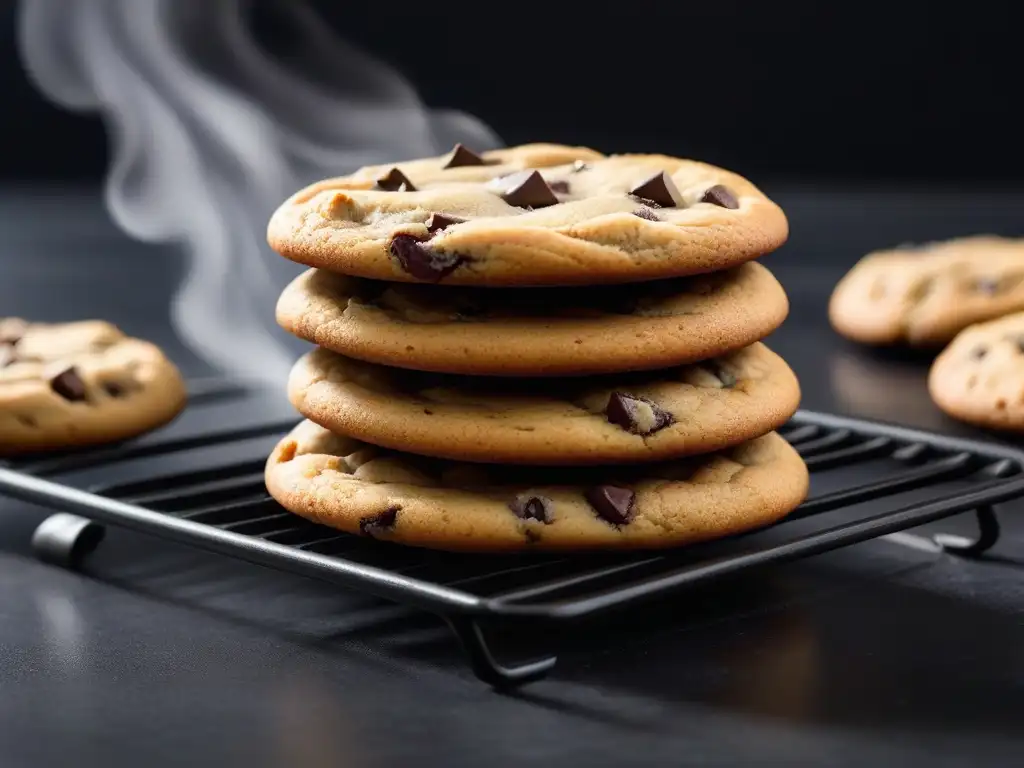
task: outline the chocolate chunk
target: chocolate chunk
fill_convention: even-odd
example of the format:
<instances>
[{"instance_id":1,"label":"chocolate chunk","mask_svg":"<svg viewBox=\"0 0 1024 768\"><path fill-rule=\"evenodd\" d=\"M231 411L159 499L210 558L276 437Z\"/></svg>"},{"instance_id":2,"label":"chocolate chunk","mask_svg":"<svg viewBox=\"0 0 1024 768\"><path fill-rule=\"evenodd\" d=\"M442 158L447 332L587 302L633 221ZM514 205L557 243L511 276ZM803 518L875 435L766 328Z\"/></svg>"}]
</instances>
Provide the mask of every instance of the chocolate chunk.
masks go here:
<instances>
[{"instance_id":1,"label":"chocolate chunk","mask_svg":"<svg viewBox=\"0 0 1024 768\"><path fill-rule=\"evenodd\" d=\"M467 220L438 213L434 213L426 220L426 225L428 232L432 235L449 227L456 224L465 222Z\"/></svg>"},{"instance_id":2,"label":"chocolate chunk","mask_svg":"<svg viewBox=\"0 0 1024 768\"><path fill-rule=\"evenodd\" d=\"M649 400L620 392L613 392L610 397L605 411L608 421L619 426L630 433L644 436L652 434L672 424L673 420L671 415L656 404Z\"/></svg>"},{"instance_id":3,"label":"chocolate chunk","mask_svg":"<svg viewBox=\"0 0 1024 768\"><path fill-rule=\"evenodd\" d=\"M397 514L402 507L396 506L389 508L378 514L360 519L359 524L360 534L368 536L373 536L394 526L397 518Z\"/></svg>"},{"instance_id":4,"label":"chocolate chunk","mask_svg":"<svg viewBox=\"0 0 1024 768\"><path fill-rule=\"evenodd\" d=\"M447 162L441 167L445 169L470 166L479 166L491 164L483 158L460 143L457 143L449 155Z\"/></svg>"},{"instance_id":5,"label":"chocolate chunk","mask_svg":"<svg viewBox=\"0 0 1024 768\"><path fill-rule=\"evenodd\" d=\"M976 360L981 360L986 356L988 352L988 348L983 345L974 348L971 353L971 357Z\"/></svg>"},{"instance_id":6,"label":"chocolate chunk","mask_svg":"<svg viewBox=\"0 0 1024 768\"><path fill-rule=\"evenodd\" d=\"M466 259L458 254L440 254L426 247L413 236L400 234L395 236L391 242L390 249L391 254L397 258L402 268L408 273L421 280L436 282L452 272Z\"/></svg>"},{"instance_id":7,"label":"chocolate chunk","mask_svg":"<svg viewBox=\"0 0 1024 768\"><path fill-rule=\"evenodd\" d=\"M515 498L508 506L515 515L521 519L528 520L530 519L539 521L546 524L551 522L550 506L551 501L544 497L520 495Z\"/></svg>"},{"instance_id":8,"label":"chocolate chunk","mask_svg":"<svg viewBox=\"0 0 1024 768\"><path fill-rule=\"evenodd\" d=\"M646 207L642 207L633 212L633 215L645 220L654 221L662 221L652 209Z\"/></svg>"},{"instance_id":9,"label":"chocolate chunk","mask_svg":"<svg viewBox=\"0 0 1024 768\"><path fill-rule=\"evenodd\" d=\"M0 368L3 368L14 362L15 358L14 345L7 343L0 343Z\"/></svg>"},{"instance_id":10,"label":"chocolate chunk","mask_svg":"<svg viewBox=\"0 0 1024 768\"><path fill-rule=\"evenodd\" d=\"M24 321L15 319L10 319L0 323L0 345L16 345L24 335L28 328L28 323Z\"/></svg>"},{"instance_id":11,"label":"chocolate chunk","mask_svg":"<svg viewBox=\"0 0 1024 768\"><path fill-rule=\"evenodd\" d=\"M386 175L376 180L376 188L385 191L412 192L417 190L409 179L397 168L392 168Z\"/></svg>"},{"instance_id":12,"label":"chocolate chunk","mask_svg":"<svg viewBox=\"0 0 1024 768\"><path fill-rule=\"evenodd\" d=\"M505 190L501 196L504 201L511 205L522 208L540 208L557 204L559 200L538 171L534 170L515 173L501 180Z\"/></svg>"},{"instance_id":13,"label":"chocolate chunk","mask_svg":"<svg viewBox=\"0 0 1024 768\"><path fill-rule=\"evenodd\" d=\"M974 289L979 292L991 295L996 293L1000 290L1001 281L997 278L983 277L985 278L978 278L973 285Z\"/></svg>"},{"instance_id":14,"label":"chocolate chunk","mask_svg":"<svg viewBox=\"0 0 1024 768\"><path fill-rule=\"evenodd\" d=\"M738 201L732 191L723 185L715 185L708 189L701 198L701 202L708 203L729 209L737 209L739 205Z\"/></svg>"},{"instance_id":15,"label":"chocolate chunk","mask_svg":"<svg viewBox=\"0 0 1024 768\"><path fill-rule=\"evenodd\" d=\"M74 367L69 367L51 379L49 383L52 390L67 401L82 401L86 399L86 391L85 384Z\"/></svg>"},{"instance_id":16,"label":"chocolate chunk","mask_svg":"<svg viewBox=\"0 0 1024 768\"><path fill-rule=\"evenodd\" d=\"M612 524L621 525L628 523L633 517L635 494L631 490L610 485L602 485L587 489L584 495L587 501L601 518Z\"/></svg>"},{"instance_id":17,"label":"chocolate chunk","mask_svg":"<svg viewBox=\"0 0 1024 768\"><path fill-rule=\"evenodd\" d=\"M590 169L591 166L585 162L581 160L576 160L573 164L571 173L578 173Z\"/></svg>"},{"instance_id":18,"label":"chocolate chunk","mask_svg":"<svg viewBox=\"0 0 1024 768\"><path fill-rule=\"evenodd\" d=\"M549 187L553 192L560 194L569 194L570 190L570 185L568 181L562 180L554 180L547 183Z\"/></svg>"},{"instance_id":19,"label":"chocolate chunk","mask_svg":"<svg viewBox=\"0 0 1024 768\"><path fill-rule=\"evenodd\" d=\"M707 361L702 365L706 370L718 379L724 388L732 388L737 382L737 377L731 372L726 370L718 364L713 361Z\"/></svg>"},{"instance_id":20,"label":"chocolate chunk","mask_svg":"<svg viewBox=\"0 0 1024 768\"><path fill-rule=\"evenodd\" d=\"M666 172L660 171L642 182L630 191L631 195L657 207L683 207L683 198L671 178Z\"/></svg>"}]
</instances>

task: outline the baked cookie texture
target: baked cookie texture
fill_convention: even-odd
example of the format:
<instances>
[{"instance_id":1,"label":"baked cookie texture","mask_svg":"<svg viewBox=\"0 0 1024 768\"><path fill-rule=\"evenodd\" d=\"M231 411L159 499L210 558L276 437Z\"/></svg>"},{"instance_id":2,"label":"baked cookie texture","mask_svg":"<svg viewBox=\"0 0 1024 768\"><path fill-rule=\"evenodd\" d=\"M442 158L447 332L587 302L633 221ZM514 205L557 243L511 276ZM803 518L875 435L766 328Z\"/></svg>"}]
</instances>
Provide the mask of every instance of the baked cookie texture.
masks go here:
<instances>
[{"instance_id":1,"label":"baked cookie texture","mask_svg":"<svg viewBox=\"0 0 1024 768\"><path fill-rule=\"evenodd\" d=\"M307 418L335 432L386 447L431 456L481 462L558 465L645 462L716 450L757 437L785 423L798 407L800 392L796 378L785 362L760 342L710 361L657 371L592 377L533 380L468 377L406 371L359 361L320 348L299 360L289 380L290 402Z\"/></svg>"},{"instance_id":2,"label":"baked cookie texture","mask_svg":"<svg viewBox=\"0 0 1024 768\"><path fill-rule=\"evenodd\" d=\"M955 418L982 426L1017 431L1024 431L1024 313L1015 313L994 321L974 325L962 331L934 362L929 373L928 386L932 398L941 409Z\"/></svg>"},{"instance_id":3,"label":"baked cookie texture","mask_svg":"<svg viewBox=\"0 0 1024 768\"><path fill-rule=\"evenodd\" d=\"M749 345L773 332L788 315L788 300L781 286L765 267L752 262L732 269L704 275L628 285L576 288L492 289L388 283L344 276L324 270L311 270L297 277L284 291L277 305L278 324L295 335L346 356L390 366L427 371L496 376L560 376L662 368L714 357Z\"/></svg>"},{"instance_id":4,"label":"baked cookie texture","mask_svg":"<svg viewBox=\"0 0 1024 768\"><path fill-rule=\"evenodd\" d=\"M881 345L905 342L915 346L936 347L945 344L967 326L1024 309L1024 241L985 235L867 254L839 283L831 296L829 315L833 327L844 336L862 343Z\"/></svg>"},{"instance_id":5,"label":"baked cookie texture","mask_svg":"<svg viewBox=\"0 0 1024 768\"><path fill-rule=\"evenodd\" d=\"M0 455L10 456L37 451L73 448L123 440L161 426L179 413L187 401L186 387L178 371L157 347L144 341L127 337L113 325L98 320L59 324L29 323L19 318L0 319Z\"/></svg>"},{"instance_id":6,"label":"baked cookie texture","mask_svg":"<svg viewBox=\"0 0 1024 768\"><path fill-rule=\"evenodd\" d=\"M266 464L266 484L274 499L298 516L348 532L411 545L458 551L581 550L600 548L662 548L682 545L754 529L777 521L805 499L809 476L802 460L783 439L773 432L745 444L713 454L639 467L563 468L462 464L393 452L336 435L307 420L279 443Z\"/></svg>"},{"instance_id":7,"label":"baked cookie texture","mask_svg":"<svg viewBox=\"0 0 1024 768\"><path fill-rule=\"evenodd\" d=\"M363 168L351 175L319 182L296 193L273 214L268 227L268 243L282 255L300 263L353 276L400 282L442 282L454 285L521 286L580 285L641 281L714 271L738 265L778 248L788 237L788 223L781 209L744 177L707 164L660 155L619 155L606 157L590 149L550 144L533 144L476 154L460 145L447 156Z\"/></svg>"}]
</instances>

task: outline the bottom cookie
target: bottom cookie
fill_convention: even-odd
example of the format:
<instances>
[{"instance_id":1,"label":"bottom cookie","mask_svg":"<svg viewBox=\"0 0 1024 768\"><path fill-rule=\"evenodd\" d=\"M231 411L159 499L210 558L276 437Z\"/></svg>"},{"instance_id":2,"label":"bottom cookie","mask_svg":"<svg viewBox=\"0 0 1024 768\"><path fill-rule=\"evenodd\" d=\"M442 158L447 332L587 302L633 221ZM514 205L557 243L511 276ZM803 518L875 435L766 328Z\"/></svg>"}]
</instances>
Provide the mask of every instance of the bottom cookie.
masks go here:
<instances>
[{"instance_id":1,"label":"bottom cookie","mask_svg":"<svg viewBox=\"0 0 1024 768\"><path fill-rule=\"evenodd\" d=\"M99 320L60 324L40 324L0 318L0 456L18 455L31 452L66 449L124 440L165 424L180 412L186 403L186 387L177 369L154 344L127 337L111 324Z\"/></svg>"},{"instance_id":2,"label":"bottom cookie","mask_svg":"<svg viewBox=\"0 0 1024 768\"><path fill-rule=\"evenodd\" d=\"M803 501L809 488L807 468L793 448L774 432L722 452L656 464L606 467L517 467L460 463L395 452L336 435L305 420L277 445L266 464L266 484L271 495L289 511L316 522L352 533L410 545L457 551L569 550L667 548L725 536L767 525L783 517Z\"/></svg>"},{"instance_id":3,"label":"bottom cookie","mask_svg":"<svg viewBox=\"0 0 1024 768\"><path fill-rule=\"evenodd\" d=\"M996 320L971 326L961 332L935 360L930 371L928 384L931 397L941 409L955 418L982 426L1024 432L1024 313L1016 313Z\"/></svg>"}]
</instances>

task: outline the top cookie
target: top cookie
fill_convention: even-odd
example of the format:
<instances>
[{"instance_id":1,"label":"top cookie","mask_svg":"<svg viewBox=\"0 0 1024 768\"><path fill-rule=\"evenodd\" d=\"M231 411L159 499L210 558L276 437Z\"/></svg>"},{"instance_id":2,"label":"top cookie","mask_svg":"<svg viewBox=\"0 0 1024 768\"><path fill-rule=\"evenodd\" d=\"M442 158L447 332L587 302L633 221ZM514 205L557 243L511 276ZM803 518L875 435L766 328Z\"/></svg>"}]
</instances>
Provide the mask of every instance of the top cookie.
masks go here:
<instances>
[{"instance_id":1,"label":"top cookie","mask_svg":"<svg viewBox=\"0 0 1024 768\"><path fill-rule=\"evenodd\" d=\"M0 318L0 456L110 442L132 437L169 421L186 405L186 387L178 371L156 346L140 340L129 338L111 324L97 320L63 324L41 324Z\"/></svg>"},{"instance_id":2,"label":"top cookie","mask_svg":"<svg viewBox=\"0 0 1024 768\"><path fill-rule=\"evenodd\" d=\"M540 286L630 282L715 271L742 263L780 247L789 233L783 211L746 179L714 166L660 155L622 155L607 157L587 148L534 144L476 154L460 146L447 156L363 168L349 176L319 182L295 194L274 213L268 228L268 241L279 253L297 262L355 276L402 282L440 282L463 285Z\"/></svg>"},{"instance_id":3,"label":"top cookie","mask_svg":"<svg viewBox=\"0 0 1024 768\"><path fill-rule=\"evenodd\" d=\"M988 236L975 236L943 242L877 252L867 255L840 281L832 295L829 310L831 322L838 332L856 341L872 344L888 344L904 342L923 347L943 345L966 326L1024 308L1024 241Z\"/></svg>"}]
</instances>

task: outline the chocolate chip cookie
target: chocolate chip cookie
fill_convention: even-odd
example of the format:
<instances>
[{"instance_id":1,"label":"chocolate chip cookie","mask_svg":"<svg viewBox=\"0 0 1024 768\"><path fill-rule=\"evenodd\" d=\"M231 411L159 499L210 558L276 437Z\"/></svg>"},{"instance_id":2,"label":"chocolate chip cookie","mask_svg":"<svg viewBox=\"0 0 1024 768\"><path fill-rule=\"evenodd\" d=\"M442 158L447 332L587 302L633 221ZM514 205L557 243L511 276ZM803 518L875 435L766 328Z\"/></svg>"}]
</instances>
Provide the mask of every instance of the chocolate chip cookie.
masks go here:
<instances>
[{"instance_id":1,"label":"chocolate chip cookie","mask_svg":"<svg viewBox=\"0 0 1024 768\"><path fill-rule=\"evenodd\" d=\"M1019 431L1024 429L1024 313L1016 313L993 321L972 326L961 332L933 363L928 382L930 394L937 405L953 417L983 426Z\"/></svg>"},{"instance_id":2,"label":"chocolate chip cookie","mask_svg":"<svg viewBox=\"0 0 1024 768\"><path fill-rule=\"evenodd\" d=\"M140 434L170 421L186 404L186 389L179 372L157 347L141 340L129 338L108 322L90 321L51 325L25 322L19 319L0 319L0 455L15 455L34 451L62 449L116 441Z\"/></svg>"},{"instance_id":3,"label":"chocolate chip cookie","mask_svg":"<svg viewBox=\"0 0 1024 768\"><path fill-rule=\"evenodd\" d=\"M743 177L706 164L659 155L622 155L607 157L586 148L535 144L477 154L461 145L445 156L364 168L351 175L319 182L295 194L274 213L268 228L268 241L279 253L297 262L354 276L393 281L495 286L580 285L648 280L727 269L773 250L786 240L789 225L781 209Z\"/></svg>"},{"instance_id":4,"label":"chocolate chip cookie","mask_svg":"<svg viewBox=\"0 0 1024 768\"><path fill-rule=\"evenodd\" d=\"M976 236L920 246L911 246L868 254L838 284L831 298L829 313L834 328L849 339L870 344L889 344L904 342L923 347L942 346L968 325L1024 309L1024 241L988 236Z\"/></svg>"},{"instance_id":5,"label":"chocolate chip cookie","mask_svg":"<svg viewBox=\"0 0 1024 768\"><path fill-rule=\"evenodd\" d=\"M390 283L354 278L314 269L298 277L283 293L277 307L278 323L295 335L348 356L385 365L428 371L481 375L530 376L573 375L662 368L709 358L741 348L767 336L782 323L789 309L784 290L766 268L754 262L729 270L706 275L627 285L580 288L494 289Z\"/></svg>"},{"instance_id":6,"label":"chocolate chip cookie","mask_svg":"<svg viewBox=\"0 0 1024 768\"><path fill-rule=\"evenodd\" d=\"M775 432L718 453L657 464L626 467L514 467L455 463L394 452L335 435L307 420L279 443L266 464L266 485L274 498L293 513L347 532L416 546L463 551L568 550L671 547L721 537L767 525L786 515L806 498L809 477L802 459Z\"/></svg>"},{"instance_id":7,"label":"chocolate chip cookie","mask_svg":"<svg viewBox=\"0 0 1024 768\"><path fill-rule=\"evenodd\" d=\"M459 376L394 369L351 359L320 348L298 361L289 380L289 397L301 414L335 432L398 450L458 460L501 463L566 465L650 461L715 450L759 436L785 423L797 409L800 393L796 378L784 361L760 343L706 362L656 371L575 378L527 379Z\"/></svg>"}]
</instances>

